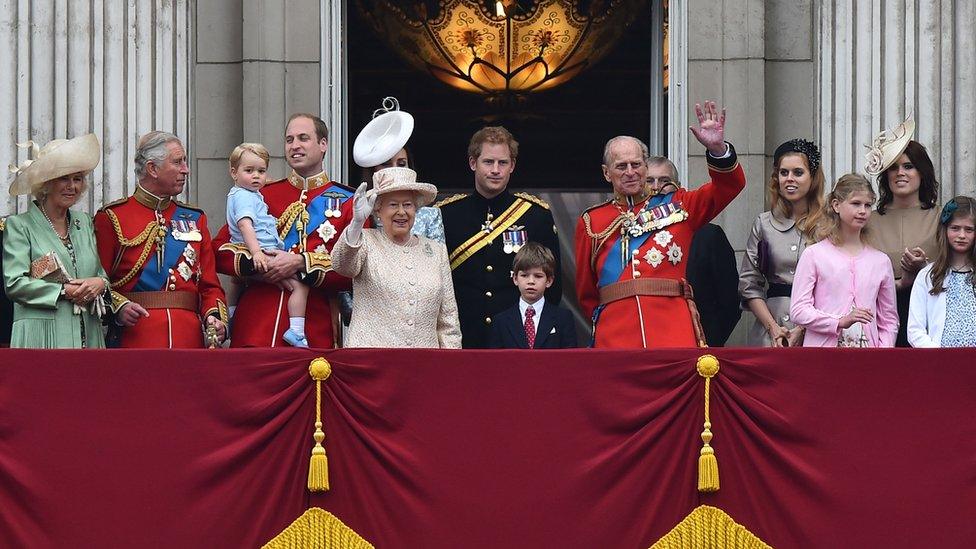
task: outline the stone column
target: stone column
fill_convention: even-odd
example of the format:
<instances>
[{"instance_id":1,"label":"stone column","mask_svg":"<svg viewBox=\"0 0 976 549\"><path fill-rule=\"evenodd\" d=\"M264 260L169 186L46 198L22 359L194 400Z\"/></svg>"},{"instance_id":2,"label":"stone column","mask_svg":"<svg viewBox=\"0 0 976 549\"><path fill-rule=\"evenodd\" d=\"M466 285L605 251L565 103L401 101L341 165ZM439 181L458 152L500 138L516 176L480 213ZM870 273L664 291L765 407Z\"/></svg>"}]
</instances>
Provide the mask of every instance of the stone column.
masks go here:
<instances>
[{"instance_id":1,"label":"stone column","mask_svg":"<svg viewBox=\"0 0 976 549\"><path fill-rule=\"evenodd\" d=\"M912 113L917 121L916 139L928 148L941 183L942 200L957 194L973 194L976 190L976 93L976 5L966 0L893 0L882 2L867 0L838 0L834 2L819 2L817 22L818 37L819 135L824 151L825 174L830 181L845 173L864 170L866 147L877 133L901 122Z\"/></svg>"},{"instance_id":2,"label":"stone column","mask_svg":"<svg viewBox=\"0 0 976 549\"><path fill-rule=\"evenodd\" d=\"M718 106L726 106L728 115L726 139L734 144L747 178L747 188L714 222L722 226L736 251L742 250L754 217L762 211L765 167L765 38L764 33L765 9L763 0L724 0L720 2L701 0L689 0L688 5L688 28L686 37L688 52L687 103L687 118L683 128L688 158L688 171L680 175L686 185L693 188L708 180L704 149L686 127L698 124L693 105L706 100L714 100Z\"/></svg>"},{"instance_id":3,"label":"stone column","mask_svg":"<svg viewBox=\"0 0 976 549\"><path fill-rule=\"evenodd\" d=\"M102 161L90 179L90 191L82 198L79 208L92 213L102 204L128 195L134 186L131 161L138 135L154 128L173 132L186 141L189 137L189 103L192 97L189 36L190 0L112 2L105 0L0 0L0 64L6 76L0 85L0 154L4 163L21 162L27 158L27 150L16 148L15 143L29 139L41 142L94 132L103 143ZM13 199L4 192L0 193L0 216L25 210L27 198Z\"/></svg>"},{"instance_id":4,"label":"stone column","mask_svg":"<svg viewBox=\"0 0 976 549\"><path fill-rule=\"evenodd\" d=\"M196 56L194 66L196 92L194 105L193 128L194 150L189 154L194 161L192 179L197 192L196 201L207 213L210 230L215 233L225 222L226 197L231 184L228 168L228 157L233 149L244 140L243 119L244 107L242 6L241 0L208 0L197 3L195 31ZM249 40L253 40L253 33L248 31ZM259 106L254 106L252 110L259 110Z\"/></svg>"}]
</instances>

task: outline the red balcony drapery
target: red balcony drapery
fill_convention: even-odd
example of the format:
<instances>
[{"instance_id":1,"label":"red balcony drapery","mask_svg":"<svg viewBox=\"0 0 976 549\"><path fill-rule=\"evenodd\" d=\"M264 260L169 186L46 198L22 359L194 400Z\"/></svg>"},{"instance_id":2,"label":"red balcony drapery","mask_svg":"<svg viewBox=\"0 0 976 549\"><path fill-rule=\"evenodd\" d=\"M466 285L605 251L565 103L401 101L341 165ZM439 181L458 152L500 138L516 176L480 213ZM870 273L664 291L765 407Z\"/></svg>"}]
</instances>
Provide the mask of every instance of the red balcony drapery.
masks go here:
<instances>
[{"instance_id":1,"label":"red balcony drapery","mask_svg":"<svg viewBox=\"0 0 976 549\"><path fill-rule=\"evenodd\" d=\"M324 352L287 349L196 351L0 351L0 547L259 547L284 529L309 506L323 507L377 547L570 547L647 548L701 503L716 506L773 547L965 547L976 534L976 428L969 419L976 400L973 350L715 349L722 367L712 384L711 418L722 489L713 495L696 492L698 454L701 444L703 384L694 367L701 350L635 351L452 351L344 350ZM314 419L314 385L306 370L311 358L327 357L334 373L323 385L323 407L331 491L312 495L305 490Z\"/></svg>"}]
</instances>

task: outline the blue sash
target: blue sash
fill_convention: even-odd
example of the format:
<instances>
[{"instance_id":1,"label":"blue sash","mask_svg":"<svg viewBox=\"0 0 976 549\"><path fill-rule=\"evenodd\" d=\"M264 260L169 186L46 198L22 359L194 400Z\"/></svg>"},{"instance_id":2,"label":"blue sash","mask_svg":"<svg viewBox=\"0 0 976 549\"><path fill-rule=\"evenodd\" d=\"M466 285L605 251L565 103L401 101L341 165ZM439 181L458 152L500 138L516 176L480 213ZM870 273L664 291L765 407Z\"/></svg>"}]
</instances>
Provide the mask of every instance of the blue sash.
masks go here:
<instances>
[{"instance_id":1,"label":"blue sash","mask_svg":"<svg viewBox=\"0 0 976 549\"><path fill-rule=\"evenodd\" d=\"M352 196L352 192L337 186L332 186L328 190L317 196L307 204L306 209L309 215L309 219L306 229L306 235L312 234L326 219L325 211L328 204L327 195L332 193L344 195L340 202L343 203ZM298 243L299 239L294 222L283 239L283 250L289 250Z\"/></svg>"},{"instance_id":2,"label":"blue sash","mask_svg":"<svg viewBox=\"0 0 976 549\"><path fill-rule=\"evenodd\" d=\"M188 243L174 238L172 227L166 227L167 231L163 261L163 265L157 268L157 256L155 252L151 253L134 287L134 291L158 291L164 288L169 276L169 269L175 268L181 257ZM200 212L177 205L171 219L194 221L199 229Z\"/></svg>"},{"instance_id":3,"label":"blue sash","mask_svg":"<svg viewBox=\"0 0 976 549\"><path fill-rule=\"evenodd\" d=\"M621 237L618 235L611 245L611 250L600 270L598 281L598 287L603 287L618 281L623 271L624 265L619 261L614 259L619 256L621 241ZM670 203L673 197L674 193L669 193L665 195L657 195L649 199L645 204L641 211L646 211L666 203ZM653 231L649 231L638 237L630 239L631 249L638 248L645 243Z\"/></svg>"}]
</instances>

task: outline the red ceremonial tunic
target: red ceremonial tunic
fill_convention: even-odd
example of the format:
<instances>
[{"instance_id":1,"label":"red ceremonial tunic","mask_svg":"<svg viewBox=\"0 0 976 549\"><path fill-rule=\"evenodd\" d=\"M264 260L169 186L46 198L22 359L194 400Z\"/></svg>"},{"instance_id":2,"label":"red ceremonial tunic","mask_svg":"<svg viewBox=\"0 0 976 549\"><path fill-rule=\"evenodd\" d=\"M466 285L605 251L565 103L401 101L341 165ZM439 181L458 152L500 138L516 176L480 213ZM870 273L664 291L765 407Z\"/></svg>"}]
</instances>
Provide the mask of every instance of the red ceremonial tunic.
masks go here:
<instances>
[{"instance_id":1,"label":"red ceremonial tunic","mask_svg":"<svg viewBox=\"0 0 976 549\"><path fill-rule=\"evenodd\" d=\"M583 313L591 318L600 304L599 290L610 283L643 278L682 280L686 277L687 258L694 233L724 209L745 186L745 176L732 151L731 158L719 159L708 158L711 181L695 190L680 189L673 194L671 203L687 212L687 218L654 231L639 245L632 241L628 248L630 257L622 258L621 229L609 227L629 210L636 216L651 197L644 197L630 209L622 202L612 201L592 207L583 213L577 225L575 238L577 273L576 279L578 296ZM699 347L687 299L683 297L669 297L637 295L610 302L600 310L594 326L594 348L634 348Z\"/></svg>"},{"instance_id":2,"label":"red ceremonial tunic","mask_svg":"<svg viewBox=\"0 0 976 549\"><path fill-rule=\"evenodd\" d=\"M352 218L352 201L347 199L355 193L350 187L329 180L325 173L305 179L293 172L287 178L267 184L261 191L270 213L278 220L278 229L287 249L304 257L305 265L300 272L306 274L305 283L312 287L307 302L305 331L310 347L329 348L336 346L334 326L338 327L338 312L329 304L336 292L351 289L351 281L333 272L330 253L336 239ZM254 278L248 278L254 271L244 244L231 244L228 228L224 225L215 238L218 272L240 278L244 289L239 298L233 317L231 339L231 347L275 347L284 344L280 337L289 326L287 304L289 292ZM304 241L298 237L300 231L306 233ZM296 226L304 224L304 230L298 231Z\"/></svg>"},{"instance_id":3,"label":"red ceremonial tunic","mask_svg":"<svg viewBox=\"0 0 976 549\"><path fill-rule=\"evenodd\" d=\"M150 316L140 319L134 326L123 328L120 346L128 348L202 348L204 344L203 317L213 316L226 322L226 300L215 270L213 248L205 214L201 210L167 199L159 200L138 186L133 196L104 206L93 218L100 260L109 278L113 292L112 309L116 312L139 292L168 293L179 292L190 299L195 309L167 307L152 308L145 305ZM163 295L158 301L162 306L168 296ZM159 256L160 242L163 254Z\"/></svg>"}]
</instances>

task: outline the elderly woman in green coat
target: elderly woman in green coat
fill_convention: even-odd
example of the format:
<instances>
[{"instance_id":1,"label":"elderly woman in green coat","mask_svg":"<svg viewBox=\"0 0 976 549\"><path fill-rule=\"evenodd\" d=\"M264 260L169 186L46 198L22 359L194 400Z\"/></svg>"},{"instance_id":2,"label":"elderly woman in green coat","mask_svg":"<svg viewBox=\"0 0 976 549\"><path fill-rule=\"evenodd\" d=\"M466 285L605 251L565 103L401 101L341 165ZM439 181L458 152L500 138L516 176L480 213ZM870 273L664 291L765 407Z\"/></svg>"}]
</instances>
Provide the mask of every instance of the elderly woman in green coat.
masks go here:
<instances>
[{"instance_id":1,"label":"elderly woman in green coat","mask_svg":"<svg viewBox=\"0 0 976 549\"><path fill-rule=\"evenodd\" d=\"M14 305L11 347L30 348L101 348L105 346L101 320L108 283L97 253L91 217L84 213L70 211L87 187L86 177L99 163L100 145L93 133L69 140L53 140L41 149L29 141L33 158L15 169L16 177L10 188L10 195L32 194L34 198L26 212L6 218L3 243L3 280L7 295Z\"/></svg>"}]
</instances>

